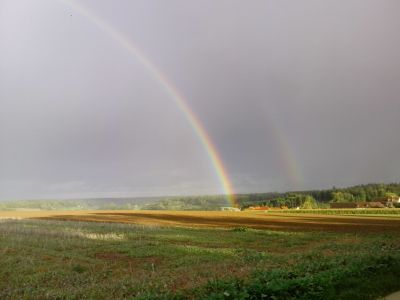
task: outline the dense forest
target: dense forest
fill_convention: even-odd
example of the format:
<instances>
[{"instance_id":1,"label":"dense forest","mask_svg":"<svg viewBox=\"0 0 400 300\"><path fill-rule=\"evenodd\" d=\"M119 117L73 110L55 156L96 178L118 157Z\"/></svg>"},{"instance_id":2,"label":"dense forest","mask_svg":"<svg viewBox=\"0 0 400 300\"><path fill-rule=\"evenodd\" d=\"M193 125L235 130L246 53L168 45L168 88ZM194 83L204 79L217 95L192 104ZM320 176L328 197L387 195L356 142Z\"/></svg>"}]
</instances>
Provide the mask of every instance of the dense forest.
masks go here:
<instances>
[{"instance_id":1,"label":"dense forest","mask_svg":"<svg viewBox=\"0 0 400 300\"><path fill-rule=\"evenodd\" d=\"M0 202L0 210L30 209L51 210L91 210L134 209L157 210L219 210L224 206L232 206L225 195L200 195L198 196L164 197L132 198L109 198L87 199L61 200L27 200ZM261 206L294 208L298 207L306 209L317 208L328 208L330 202L359 202L369 201L390 195L400 195L400 183L391 183L389 184L370 184L341 188L335 188L324 190L294 191L281 193L275 192L267 193L239 194L235 195L237 206L241 208L246 208L250 206Z\"/></svg>"}]
</instances>

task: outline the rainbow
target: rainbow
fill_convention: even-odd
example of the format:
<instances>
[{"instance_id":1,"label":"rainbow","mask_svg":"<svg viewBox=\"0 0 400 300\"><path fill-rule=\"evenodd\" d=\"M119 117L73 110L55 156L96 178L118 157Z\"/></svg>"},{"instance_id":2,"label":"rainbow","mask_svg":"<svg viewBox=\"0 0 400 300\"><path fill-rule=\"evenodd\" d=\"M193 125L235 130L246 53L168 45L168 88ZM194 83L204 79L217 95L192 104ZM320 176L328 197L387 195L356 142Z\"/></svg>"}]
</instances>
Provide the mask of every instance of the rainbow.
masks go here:
<instances>
[{"instance_id":1,"label":"rainbow","mask_svg":"<svg viewBox=\"0 0 400 300\"><path fill-rule=\"evenodd\" d=\"M116 30L104 20L91 12L83 6L74 1L66 0L58 0L60 1L68 6L94 24L137 59L158 82L175 103L186 118L207 153L222 187L224 193L233 206L238 206L233 187L223 162L211 138L200 121L194 113L183 96L174 85L167 78L160 69L156 67L144 53L124 35Z\"/></svg>"},{"instance_id":2,"label":"rainbow","mask_svg":"<svg viewBox=\"0 0 400 300\"><path fill-rule=\"evenodd\" d=\"M300 170L290 146L289 143L282 132L282 130L279 130L276 126L273 118L269 115L267 115L267 126L270 130L273 135L276 142L281 155L283 165L285 169L285 173L287 174L290 184L290 188L300 189L304 185Z\"/></svg>"}]
</instances>

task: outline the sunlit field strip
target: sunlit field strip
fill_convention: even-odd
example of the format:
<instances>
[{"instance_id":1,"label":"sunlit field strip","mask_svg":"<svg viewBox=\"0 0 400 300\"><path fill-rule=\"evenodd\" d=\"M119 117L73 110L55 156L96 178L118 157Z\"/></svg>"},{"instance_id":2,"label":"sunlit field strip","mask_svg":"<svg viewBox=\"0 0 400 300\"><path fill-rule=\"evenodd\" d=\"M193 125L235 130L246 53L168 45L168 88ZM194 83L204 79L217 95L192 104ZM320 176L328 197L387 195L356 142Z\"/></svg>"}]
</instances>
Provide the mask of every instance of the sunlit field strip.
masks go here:
<instances>
[{"instance_id":1,"label":"sunlit field strip","mask_svg":"<svg viewBox=\"0 0 400 300\"><path fill-rule=\"evenodd\" d=\"M137 211L130 210L120 211L109 210L107 211L65 211L61 212L53 211L29 211L0 212L0 218L7 219L33 219L88 222L99 222L133 224L140 225L169 227L234 228L248 228L283 231L320 231L343 232L381 232L390 231L399 232L400 226L400 218L393 217L388 215L367 215L344 215L300 214L287 213L285 214L270 212L226 212L218 211L211 212L207 211Z\"/></svg>"},{"instance_id":2,"label":"sunlit field strip","mask_svg":"<svg viewBox=\"0 0 400 300\"><path fill-rule=\"evenodd\" d=\"M382 216L393 216L400 217L400 208L389 208L385 209L298 209L300 210L292 209L267 211L272 213L295 214L312 214L333 215L358 215L363 216L361 215Z\"/></svg>"}]
</instances>

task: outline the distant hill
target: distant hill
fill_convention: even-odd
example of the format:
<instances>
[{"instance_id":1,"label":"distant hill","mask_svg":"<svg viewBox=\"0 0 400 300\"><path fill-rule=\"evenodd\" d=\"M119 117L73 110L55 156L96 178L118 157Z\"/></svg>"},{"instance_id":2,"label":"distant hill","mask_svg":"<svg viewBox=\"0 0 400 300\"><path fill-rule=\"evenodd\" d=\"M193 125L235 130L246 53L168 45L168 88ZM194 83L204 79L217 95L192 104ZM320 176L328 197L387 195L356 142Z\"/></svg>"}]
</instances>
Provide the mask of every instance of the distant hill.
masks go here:
<instances>
[{"instance_id":1,"label":"distant hill","mask_svg":"<svg viewBox=\"0 0 400 300\"><path fill-rule=\"evenodd\" d=\"M46 210L126 210L132 209L151 210L219 210L223 206L232 206L224 195L217 195L215 196L198 196L176 197L146 197L124 198L102 198L80 199L54 200L21 200L0 202L0 210L19 210L23 209Z\"/></svg>"},{"instance_id":2,"label":"distant hill","mask_svg":"<svg viewBox=\"0 0 400 300\"><path fill-rule=\"evenodd\" d=\"M214 196L202 196L180 197L174 197L161 200L154 203L143 205L141 209L150 210L199 210L208 211L219 210L225 206L231 206L231 204L226 198L226 196L220 195Z\"/></svg>"},{"instance_id":3,"label":"distant hill","mask_svg":"<svg viewBox=\"0 0 400 300\"><path fill-rule=\"evenodd\" d=\"M77 199L55 200L20 200L0 202L0 210L32 209L49 210L96 210L131 209L140 209L140 207L146 204L150 204L161 200L164 197L134 197L128 198L99 198Z\"/></svg>"}]
</instances>

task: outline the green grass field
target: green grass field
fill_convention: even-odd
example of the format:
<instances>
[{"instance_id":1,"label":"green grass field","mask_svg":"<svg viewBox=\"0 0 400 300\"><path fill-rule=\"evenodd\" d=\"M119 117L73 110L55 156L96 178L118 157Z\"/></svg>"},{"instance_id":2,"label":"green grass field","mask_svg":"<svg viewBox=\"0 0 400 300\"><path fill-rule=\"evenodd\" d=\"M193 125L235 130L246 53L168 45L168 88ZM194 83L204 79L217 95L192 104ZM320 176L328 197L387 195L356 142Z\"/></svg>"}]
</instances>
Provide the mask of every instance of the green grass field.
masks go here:
<instances>
[{"instance_id":1,"label":"green grass field","mask_svg":"<svg viewBox=\"0 0 400 300\"><path fill-rule=\"evenodd\" d=\"M97 223L33 220L2 220L0 224L0 299L374 299L400 289L400 234L395 232L369 233L283 232L251 229L241 227L228 229L173 228L112 223Z\"/></svg>"},{"instance_id":2,"label":"green grass field","mask_svg":"<svg viewBox=\"0 0 400 300\"><path fill-rule=\"evenodd\" d=\"M310 214L333 215L353 215L362 216L366 215L383 216L393 216L400 217L400 208L390 208L379 209L369 208L367 209L297 209L286 209L281 211L282 213L305 214ZM280 211L270 211L275 213Z\"/></svg>"}]
</instances>

